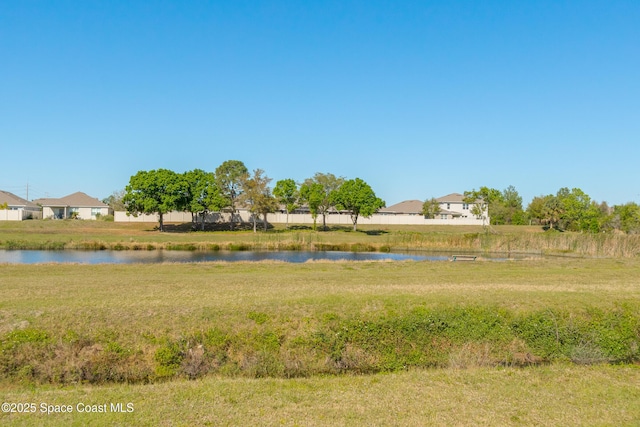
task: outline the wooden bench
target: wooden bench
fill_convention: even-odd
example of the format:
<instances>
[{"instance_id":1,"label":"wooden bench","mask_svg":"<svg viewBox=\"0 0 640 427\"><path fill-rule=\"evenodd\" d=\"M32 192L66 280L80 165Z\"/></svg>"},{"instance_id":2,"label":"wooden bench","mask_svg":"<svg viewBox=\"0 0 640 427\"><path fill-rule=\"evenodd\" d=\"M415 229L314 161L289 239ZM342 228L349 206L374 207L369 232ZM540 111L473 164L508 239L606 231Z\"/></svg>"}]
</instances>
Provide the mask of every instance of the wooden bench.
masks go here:
<instances>
[{"instance_id":1,"label":"wooden bench","mask_svg":"<svg viewBox=\"0 0 640 427\"><path fill-rule=\"evenodd\" d=\"M452 257L451 261L475 261L477 257L478 256L470 255L452 255Z\"/></svg>"}]
</instances>

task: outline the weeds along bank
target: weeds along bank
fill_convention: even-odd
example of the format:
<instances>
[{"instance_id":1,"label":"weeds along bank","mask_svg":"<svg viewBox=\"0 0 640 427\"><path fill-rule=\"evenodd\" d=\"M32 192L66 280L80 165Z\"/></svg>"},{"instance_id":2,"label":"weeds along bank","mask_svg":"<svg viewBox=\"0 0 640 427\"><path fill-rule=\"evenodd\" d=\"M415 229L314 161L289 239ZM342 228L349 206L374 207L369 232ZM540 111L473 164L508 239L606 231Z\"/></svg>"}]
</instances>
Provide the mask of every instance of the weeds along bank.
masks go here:
<instances>
[{"instance_id":1,"label":"weeds along bank","mask_svg":"<svg viewBox=\"0 0 640 427\"><path fill-rule=\"evenodd\" d=\"M174 232L159 233L139 224L88 223L88 221L38 221L31 224L6 225L0 223L0 249L28 249L51 250L73 249L90 250L201 250L205 251L226 250L323 250L366 251L421 250L548 254L562 254L582 256L630 258L640 256L640 235L541 232L535 228L526 227L494 228L490 231L483 231L481 227L397 227L386 229L367 228L357 233L343 229L324 232L307 230L279 230L257 233L242 231L232 232L190 232L189 224L176 226Z\"/></svg>"},{"instance_id":2,"label":"weeds along bank","mask_svg":"<svg viewBox=\"0 0 640 427\"><path fill-rule=\"evenodd\" d=\"M535 233L489 233L439 234L425 234L413 232L414 233L399 233L392 242L393 246L399 247L448 250L453 249L484 252L552 254L573 254L583 256L608 257L635 257L640 256L640 235L565 233L557 232Z\"/></svg>"},{"instance_id":3,"label":"weeds along bank","mask_svg":"<svg viewBox=\"0 0 640 427\"><path fill-rule=\"evenodd\" d=\"M272 324L270 315L260 312L245 313L256 324L242 327L214 323L194 330L183 330L179 337L148 331L140 342L131 346L118 332L104 329L92 334L70 330L60 336L41 328L27 328L6 333L2 338L1 376L10 382L67 384L76 383L147 383L170 378L201 378L212 374L233 377L269 377L286 378L333 374L360 374L403 371L410 368L457 368L511 366L521 367L568 361L577 364L627 364L640 362L638 344L639 306L628 306L608 311L591 310L587 313L545 310L518 314L505 310L476 306L455 309L413 310L399 315L376 318L332 316L312 320L317 326L301 328L285 323Z\"/></svg>"},{"instance_id":4,"label":"weeds along bank","mask_svg":"<svg viewBox=\"0 0 640 427\"><path fill-rule=\"evenodd\" d=\"M207 376L291 378L330 374L392 372L425 367L525 366L566 362L576 364L636 364L640 362L640 264L636 261L594 260L550 260L530 262L490 263L375 263L241 264L88 266L74 265L4 266L0 327L0 374L6 382L70 384L77 383L146 383L175 378L198 378Z\"/></svg>"}]
</instances>

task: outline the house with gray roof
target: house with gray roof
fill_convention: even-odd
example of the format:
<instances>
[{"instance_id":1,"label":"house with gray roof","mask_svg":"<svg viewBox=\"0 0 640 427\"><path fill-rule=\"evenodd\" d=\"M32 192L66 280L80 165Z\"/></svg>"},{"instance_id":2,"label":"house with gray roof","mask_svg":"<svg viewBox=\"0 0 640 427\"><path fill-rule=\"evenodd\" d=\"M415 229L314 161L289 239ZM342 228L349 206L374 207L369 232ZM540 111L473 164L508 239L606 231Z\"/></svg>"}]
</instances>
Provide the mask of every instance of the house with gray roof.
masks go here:
<instances>
[{"instance_id":1,"label":"house with gray roof","mask_svg":"<svg viewBox=\"0 0 640 427\"><path fill-rule=\"evenodd\" d=\"M42 214L44 218L55 219L65 219L69 218L93 220L97 219L97 217L112 214L111 210L107 204L82 192L77 192L61 198L45 198L34 200L34 202L42 206Z\"/></svg>"},{"instance_id":2,"label":"house with gray roof","mask_svg":"<svg viewBox=\"0 0 640 427\"><path fill-rule=\"evenodd\" d=\"M422 215L422 207L424 202L420 200L407 200L388 207L382 208L376 213L383 215Z\"/></svg>"},{"instance_id":3,"label":"house with gray roof","mask_svg":"<svg viewBox=\"0 0 640 427\"><path fill-rule=\"evenodd\" d=\"M464 195L457 193L453 193L436 199L440 207L440 211L434 219L430 219L424 218L424 224L448 224L452 225L463 224L467 225L472 224L489 224L488 207L479 200L474 203L465 202ZM423 201L419 200L407 200L379 210L377 214L384 215L388 215L414 217L423 217L422 211ZM476 206L480 209L478 215L473 212Z\"/></svg>"},{"instance_id":4,"label":"house with gray roof","mask_svg":"<svg viewBox=\"0 0 640 427\"><path fill-rule=\"evenodd\" d=\"M8 221L6 220L21 221L27 219L42 219L42 208L36 204L9 192L0 190L0 221Z\"/></svg>"}]
</instances>

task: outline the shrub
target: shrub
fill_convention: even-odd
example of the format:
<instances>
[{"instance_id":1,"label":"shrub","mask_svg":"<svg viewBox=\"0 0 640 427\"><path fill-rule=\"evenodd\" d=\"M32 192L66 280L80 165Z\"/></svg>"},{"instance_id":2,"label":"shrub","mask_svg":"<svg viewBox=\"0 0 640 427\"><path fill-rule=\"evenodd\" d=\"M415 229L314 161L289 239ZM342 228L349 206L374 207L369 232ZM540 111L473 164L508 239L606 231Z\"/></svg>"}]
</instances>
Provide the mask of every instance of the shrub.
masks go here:
<instances>
[{"instance_id":1,"label":"shrub","mask_svg":"<svg viewBox=\"0 0 640 427\"><path fill-rule=\"evenodd\" d=\"M185 355L178 344L174 342L168 343L157 349L154 356L154 360L157 362L156 373L159 377L171 376L177 373L181 365Z\"/></svg>"}]
</instances>

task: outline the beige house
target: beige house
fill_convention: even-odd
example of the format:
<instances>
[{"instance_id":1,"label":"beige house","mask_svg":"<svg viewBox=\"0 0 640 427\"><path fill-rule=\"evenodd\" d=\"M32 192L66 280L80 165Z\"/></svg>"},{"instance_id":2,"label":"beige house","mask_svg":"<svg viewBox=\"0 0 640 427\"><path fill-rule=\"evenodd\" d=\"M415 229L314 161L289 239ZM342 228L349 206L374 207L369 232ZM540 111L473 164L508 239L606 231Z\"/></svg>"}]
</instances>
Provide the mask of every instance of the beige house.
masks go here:
<instances>
[{"instance_id":1,"label":"beige house","mask_svg":"<svg viewBox=\"0 0 640 427\"><path fill-rule=\"evenodd\" d=\"M8 192L0 190L0 221L12 220L13 221L21 221L27 219L42 219L42 211L41 207L34 203Z\"/></svg>"},{"instance_id":2,"label":"beige house","mask_svg":"<svg viewBox=\"0 0 640 427\"><path fill-rule=\"evenodd\" d=\"M42 212L43 218L52 219L61 219L74 218L79 219L94 220L99 216L105 216L112 213L108 205L95 198L93 198L82 192L77 192L61 198L46 198L34 200L34 202L42 206Z\"/></svg>"},{"instance_id":3,"label":"beige house","mask_svg":"<svg viewBox=\"0 0 640 427\"><path fill-rule=\"evenodd\" d=\"M378 214L383 215L390 215L398 217L403 217L412 223L436 224L451 225L478 225L489 224L488 210L486 205L483 205L481 200L477 200L476 203L469 203L464 201L464 195L457 193L453 193L436 199L440 207L440 211L434 219L430 219L424 218L422 211L423 201L419 200L407 200L379 210ZM475 206L481 207L481 214L475 215L472 211ZM423 217L422 221L417 220L418 217Z\"/></svg>"}]
</instances>

